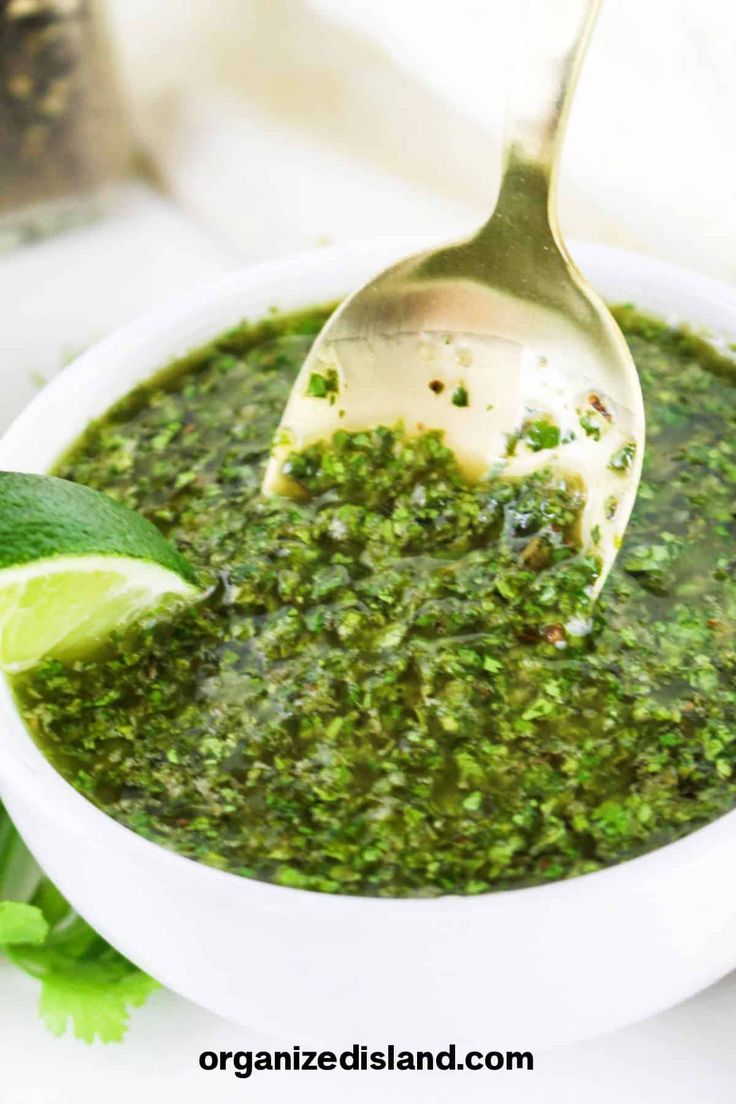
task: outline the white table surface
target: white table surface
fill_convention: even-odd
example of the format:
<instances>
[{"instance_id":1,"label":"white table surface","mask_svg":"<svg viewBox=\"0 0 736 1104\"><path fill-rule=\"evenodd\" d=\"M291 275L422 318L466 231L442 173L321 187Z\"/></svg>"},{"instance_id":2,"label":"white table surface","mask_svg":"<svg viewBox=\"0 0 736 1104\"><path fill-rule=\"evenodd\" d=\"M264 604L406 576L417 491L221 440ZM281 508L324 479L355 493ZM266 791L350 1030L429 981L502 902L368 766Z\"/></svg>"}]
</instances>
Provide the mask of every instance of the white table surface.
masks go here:
<instances>
[{"instance_id":1,"label":"white table surface","mask_svg":"<svg viewBox=\"0 0 736 1104\"><path fill-rule=\"evenodd\" d=\"M181 1104L243 1100L329 1104L334 1100L405 1102L493 1101L526 1104L658 1104L732 1104L736 1098L736 974L684 1004L650 1020L607 1037L537 1055L535 1071L506 1074L260 1073L244 1084L229 1073L202 1073L196 1061L201 1050L265 1049L276 1044L256 1031L236 1027L167 992L158 993L134 1016L130 1033L123 1045L89 1047L70 1038L52 1039L36 1016L37 984L0 960L0 1104L82 1104L177 1101ZM168 202L136 185L114 219L0 258L0 430L32 395L41 377L48 378L71 356L117 324L172 293L192 287L248 260L241 250L203 229Z\"/></svg>"}]
</instances>

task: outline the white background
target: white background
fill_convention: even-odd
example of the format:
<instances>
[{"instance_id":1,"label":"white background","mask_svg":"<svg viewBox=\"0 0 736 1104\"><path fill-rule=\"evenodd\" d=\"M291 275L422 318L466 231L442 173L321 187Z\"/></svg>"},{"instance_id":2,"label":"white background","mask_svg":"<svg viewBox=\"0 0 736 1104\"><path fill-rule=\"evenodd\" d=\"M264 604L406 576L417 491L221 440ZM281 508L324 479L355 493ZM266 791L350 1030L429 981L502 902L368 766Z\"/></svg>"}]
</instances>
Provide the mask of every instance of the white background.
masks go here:
<instances>
[{"instance_id":1,"label":"white background","mask_svg":"<svg viewBox=\"0 0 736 1104\"><path fill-rule=\"evenodd\" d=\"M606 1038L537 1055L533 1072L493 1073L259 1073L243 1083L229 1073L203 1073L196 1062L201 1050L258 1049L275 1045L273 1040L205 1013L168 993L157 994L135 1017L128 1039L121 1045L102 1047L51 1038L33 1016L33 983L0 966L0 1100L5 1104L158 1104L226 1104L246 1100L262 1104L340 1104L348 1099L358 1104L379 1101L386 1104L482 1104L733 1104L736 1084L736 1055L733 1043L736 1020L736 979L725 981L699 997L659 1017Z\"/></svg>"},{"instance_id":2,"label":"white background","mask_svg":"<svg viewBox=\"0 0 736 1104\"><path fill-rule=\"evenodd\" d=\"M0 428L64 362L114 326L165 297L254 259L332 240L377 233L418 232L439 240L478 222L495 189L503 99L514 35L510 0L217 0L112 0L110 8L135 131L155 162L166 195L142 184L131 185L113 218L60 238L0 258ZM540 1055L533 1074L259 1074L243 1085L230 1074L203 1074L196 1065L201 1049L254 1049L276 1045L259 1033L228 1024L165 992L136 1014L123 1046L97 1047L48 1036L35 1015L36 983L0 963L0 1104L83 1104L94 1101L292 1101L371 1100L440 1102L460 1099L543 1103L732 1104L736 1097L736 975L669 1013L606 1038ZM733 202L736 11L724 0L607 0L573 115L563 177L562 216L570 233L640 249L736 283L736 206Z\"/></svg>"}]
</instances>

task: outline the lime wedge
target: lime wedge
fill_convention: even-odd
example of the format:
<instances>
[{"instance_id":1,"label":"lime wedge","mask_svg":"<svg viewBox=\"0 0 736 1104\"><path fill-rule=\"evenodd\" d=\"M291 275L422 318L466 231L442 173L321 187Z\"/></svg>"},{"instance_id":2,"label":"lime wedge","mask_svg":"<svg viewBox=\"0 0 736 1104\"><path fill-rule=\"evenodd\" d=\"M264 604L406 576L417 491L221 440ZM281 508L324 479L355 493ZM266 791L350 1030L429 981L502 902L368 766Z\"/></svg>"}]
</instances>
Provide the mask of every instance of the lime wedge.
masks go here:
<instances>
[{"instance_id":1,"label":"lime wedge","mask_svg":"<svg viewBox=\"0 0 736 1104\"><path fill-rule=\"evenodd\" d=\"M162 605L194 600L200 593L191 567L149 521L98 491L54 477L0 472L0 668L15 674L48 657L70 659L90 652L114 631Z\"/></svg>"}]
</instances>

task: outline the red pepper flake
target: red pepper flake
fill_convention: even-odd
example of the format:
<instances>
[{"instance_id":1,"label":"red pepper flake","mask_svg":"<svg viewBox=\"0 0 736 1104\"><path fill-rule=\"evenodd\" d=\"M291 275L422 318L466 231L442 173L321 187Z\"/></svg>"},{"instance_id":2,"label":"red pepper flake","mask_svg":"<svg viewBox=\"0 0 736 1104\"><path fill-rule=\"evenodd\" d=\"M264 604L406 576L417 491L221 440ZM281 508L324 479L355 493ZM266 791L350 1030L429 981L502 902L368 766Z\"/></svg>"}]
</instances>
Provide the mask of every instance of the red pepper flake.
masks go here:
<instances>
[{"instance_id":1,"label":"red pepper flake","mask_svg":"<svg viewBox=\"0 0 736 1104\"><path fill-rule=\"evenodd\" d=\"M554 644L565 642L565 632L564 627L560 624L554 624L556 625L547 626L543 631L543 638L547 643Z\"/></svg>"},{"instance_id":2,"label":"red pepper flake","mask_svg":"<svg viewBox=\"0 0 736 1104\"><path fill-rule=\"evenodd\" d=\"M612 421L612 416L597 394L591 393L588 398L589 404L599 413L605 417L608 421Z\"/></svg>"}]
</instances>

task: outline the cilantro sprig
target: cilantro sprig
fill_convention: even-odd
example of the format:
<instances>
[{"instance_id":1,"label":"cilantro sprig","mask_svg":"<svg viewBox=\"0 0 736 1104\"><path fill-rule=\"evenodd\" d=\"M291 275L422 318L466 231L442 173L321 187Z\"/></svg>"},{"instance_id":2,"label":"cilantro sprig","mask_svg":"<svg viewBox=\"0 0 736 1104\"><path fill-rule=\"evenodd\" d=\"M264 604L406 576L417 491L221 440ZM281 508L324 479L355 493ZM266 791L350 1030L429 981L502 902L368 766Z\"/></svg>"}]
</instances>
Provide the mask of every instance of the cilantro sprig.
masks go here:
<instances>
[{"instance_id":1,"label":"cilantro sprig","mask_svg":"<svg viewBox=\"0 0 736 1104\"><path fill-rule=\"evenodd\" d=\"M86 1042L119 1042L127 1031L130 1010L140 1006L157 986L156 982L138 969L108 944L76 913L55 886L42 874L22 842L6 811L0 806L0 953L41 983L39 1013L52 1034L61 1035L70 1028L77 1038Z\"/></svg>"}]
</instances>

